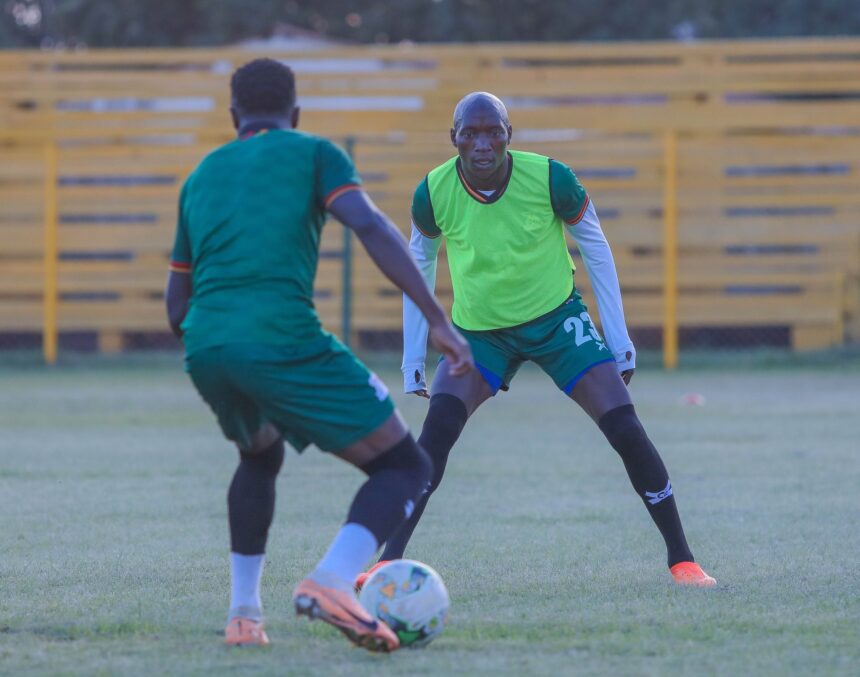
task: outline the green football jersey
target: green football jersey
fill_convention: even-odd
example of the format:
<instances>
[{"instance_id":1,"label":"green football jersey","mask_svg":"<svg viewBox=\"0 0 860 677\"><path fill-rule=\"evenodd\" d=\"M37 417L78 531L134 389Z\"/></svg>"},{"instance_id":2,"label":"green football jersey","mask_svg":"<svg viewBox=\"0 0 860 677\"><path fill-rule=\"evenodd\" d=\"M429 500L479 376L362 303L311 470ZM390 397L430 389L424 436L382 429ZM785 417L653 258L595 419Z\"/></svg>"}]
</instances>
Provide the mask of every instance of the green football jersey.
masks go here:
<instances>
[{"instance_id":1,"label":"green football jersey","mask_svg":"<svg viewBox=\"0 0 860 677\"><path fill-rule=\"evenodd\" d=\"M554 309L569 297L573 288L572 273L574 266L565 241L564 224L578 223L588 206L588 196L572 171L565 165L542 155L509 150L509 173L503 185L490 196L469 186L457 156L431 171L415 191L412 208L413 222L428 237L445 236L454 298L451 318L458 327L476 331L506 328L525 323Z\"/></svg>"},{"instance_id":2,"label":"green football jersey","mask_svg":"<svg viewBox=\"0 0 860 677\"><path fill-rule=\"evenodd\" d=\"M346 191L360 188L360 180L350 158L331 141L295 130L263 129L220 147L207 156L187 179L180 194L178 226L171 261L172 270L188 272L192 275L192 298L182 329L187 355L202 348L241 342L301 345L320 337L321 327L313 302L313 284L318 262L320 238L327 206Z\"/></svg>"}]
</instances>

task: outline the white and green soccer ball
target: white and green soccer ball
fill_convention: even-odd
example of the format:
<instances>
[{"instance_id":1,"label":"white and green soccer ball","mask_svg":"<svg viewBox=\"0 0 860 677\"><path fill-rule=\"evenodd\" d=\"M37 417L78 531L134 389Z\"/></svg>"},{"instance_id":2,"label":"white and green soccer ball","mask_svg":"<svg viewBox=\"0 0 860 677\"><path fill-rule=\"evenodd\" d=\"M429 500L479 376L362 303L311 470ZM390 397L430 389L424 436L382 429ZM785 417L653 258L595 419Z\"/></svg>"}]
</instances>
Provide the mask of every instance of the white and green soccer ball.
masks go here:
<instances>
[{"instance_id":1,"label":"white and green soccer ball","mask_svg":"<svg viewBox=\"0 0 860 677\"><path fill-rule=\"evenodd\" d=\"M441 634L445 625L450 604L449 595L444 583L438 573L427 565L414 560L402 559L389 562L375 571L364 584L359 595L359 601L370 614L386 623L398 636L402 647L415 647L424 646Z\"/></svg>"}]
</instances>

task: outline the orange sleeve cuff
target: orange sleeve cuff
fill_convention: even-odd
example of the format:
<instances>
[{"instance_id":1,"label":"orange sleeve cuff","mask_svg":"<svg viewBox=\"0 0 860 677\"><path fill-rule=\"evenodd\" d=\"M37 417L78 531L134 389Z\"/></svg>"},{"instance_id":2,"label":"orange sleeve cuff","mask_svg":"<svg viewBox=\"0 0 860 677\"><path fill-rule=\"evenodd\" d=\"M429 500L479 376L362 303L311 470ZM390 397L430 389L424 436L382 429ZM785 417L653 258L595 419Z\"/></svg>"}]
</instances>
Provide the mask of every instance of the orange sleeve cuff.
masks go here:
<instances>
[{"instance_id":1,"label":"orange sleeve cuff","mask_svg":"<svg viewBox=\"0 0 860 677\"><path fill-rule=\"evenodd\" d=\"M429 239L435 239L441 236L441 232L434 235L432 235L424 231L418 224L413 215L412 222L416 229L425 237Z\"/></svg>"},{"instance_id":2,"label":"orange sleeve cuff","mask_svg":"<svg viewBox=\"0 0 860 677\"><path fill-rule=\"evenodd\" d=\"M583 217L585 213L590 202L590 198L587 194L581 209L577 216L565 222L569 225L574 225L580 221Z\"/></svg>"},{"instance_id":3,"label":"orange sleeve cuff","mask_svg":"<svg viewBox=\"0 0 860 677\"><path fill-rule=\"evenodd\" d=\"M346 184L339 187L330 192L324 199L324 207L327 209L332 203L335 200L339 197L348 192L362 189L361 185L357 184Z\"/></svg>"}]
</instances>

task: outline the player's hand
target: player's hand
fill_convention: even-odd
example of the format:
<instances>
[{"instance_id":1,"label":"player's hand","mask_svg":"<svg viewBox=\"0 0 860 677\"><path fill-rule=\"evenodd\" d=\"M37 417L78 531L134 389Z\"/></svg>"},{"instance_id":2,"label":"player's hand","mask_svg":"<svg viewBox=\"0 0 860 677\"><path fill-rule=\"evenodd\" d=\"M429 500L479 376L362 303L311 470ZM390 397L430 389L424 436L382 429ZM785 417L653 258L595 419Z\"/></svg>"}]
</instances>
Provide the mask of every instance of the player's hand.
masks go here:
<instances>
[{"instance_id":1,"label":"player's hand","mask_svg":"<svg viewBox=\"0 0 860 677\"><path fill-rule=\"evenodd\" d=\"M466 341L446 319L443 322L429 327L429 340L432 347L443 354L448 363L449 373L454 376L464 375L474 368L474 362L470 347Z\"/></svg>"},{"instance_id":2,"label":"player's hand","mask_svg":"<svg viewBox=\"0 0 860 677\"><path fill-rule=\"evenodd\" d=\"M620 375L625 385L629 385L635 371L635 349L631 349L621 354L615 353L616 363Z\"/></svg>"},{"instance_id":3,"label":"player's hand","mask_svg":"<svg viewBox=\"0 0 860 677\"><path fill-rule=\"evenodd\" d=\"M429 399L430 397L429 391L426 389L420 389L418 390L412 391L407 394L412 394L422 398Z\"/></svg>"}]
</instances>

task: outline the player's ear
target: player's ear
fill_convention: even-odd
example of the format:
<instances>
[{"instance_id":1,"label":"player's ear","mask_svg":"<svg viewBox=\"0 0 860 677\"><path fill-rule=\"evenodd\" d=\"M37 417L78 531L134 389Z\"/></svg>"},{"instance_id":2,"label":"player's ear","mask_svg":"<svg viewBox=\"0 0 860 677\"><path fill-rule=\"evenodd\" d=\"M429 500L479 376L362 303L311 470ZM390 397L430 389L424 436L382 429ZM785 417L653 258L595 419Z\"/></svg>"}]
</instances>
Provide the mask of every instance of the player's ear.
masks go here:
<instances>
[{"instance_id":1,"label":"player's ear","mask_svg":"<svg viewBox=\"0 0 860 677\"><path fill-rule=\"evenodd\" d=\"M290 117L290 123L292 128L294 129L298 127L300 116L300 106L295 106L292 111Z\"/></svg>"},{"instance_id":2,"label":"player's ear","mask_svg":"<svg viewBox=\"0 0 860 677\"><path fill-rule=\"evenodd\" d=\"M510 144L512 139L512 134L513 130L511 125L509 124L507 127L507 144Z\"/></svg>"},{"instance_id":3,"label":"player's ear","mask_svg":"<svg viewBox=\"0 0 860 677\"><path fill-rule=\"evenodd\" d=\"M452 143L456 148L456 129L451 127L450 132L450 138Z\"/></svg>"},{"instance_id":4,"label":"player's ear","mask_svg":"<svg viewBox=\"0 0 860 677\"><path fill-rule=\"evenodd\" d=\"M234 129L238 131L240 126L239 121L239 114L235 108L232 105L229 110L230 110L231 119Z\"/></svg>"}]
</instances>

